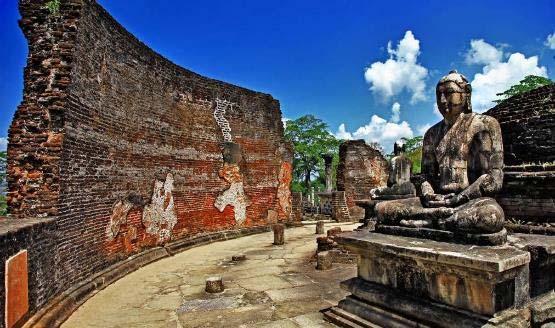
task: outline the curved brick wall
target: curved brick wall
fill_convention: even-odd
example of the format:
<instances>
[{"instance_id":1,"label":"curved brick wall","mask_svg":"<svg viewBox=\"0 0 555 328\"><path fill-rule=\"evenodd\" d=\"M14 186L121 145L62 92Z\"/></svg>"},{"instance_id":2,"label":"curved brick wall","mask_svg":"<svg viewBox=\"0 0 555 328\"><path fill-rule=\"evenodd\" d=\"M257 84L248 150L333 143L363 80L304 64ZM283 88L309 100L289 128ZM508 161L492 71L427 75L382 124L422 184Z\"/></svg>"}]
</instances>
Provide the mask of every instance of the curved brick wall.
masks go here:
<instances>
[{"instance_id":1,"label":"curved brick wall","mask_svg":"<svg viewBox=\"0 0 555 328\"><path fill-rule=\"evenodd\" d=\"M49 275L30 273L30 285L41 278L41 286L47 285L48 295L31 294L32 312L50 297L110 265L148 248L187 238L224 230L264 226L288 219L291 208L289 185L291 180L291 147L284 141L279 102L270 96L204 77L177 66L151 50L129 33L95 2L87 0L62 0L59 12L51 14L42 1L20 0L21 27L29 43L29 55L25 75L24 98L15 115L9 133L8 160L9 187L8 200L10 219L52 219L56 229L54 251L29 248L31 260L41 254L54 258L55 267L43 268Z\"/></svg>"}]
</instances>

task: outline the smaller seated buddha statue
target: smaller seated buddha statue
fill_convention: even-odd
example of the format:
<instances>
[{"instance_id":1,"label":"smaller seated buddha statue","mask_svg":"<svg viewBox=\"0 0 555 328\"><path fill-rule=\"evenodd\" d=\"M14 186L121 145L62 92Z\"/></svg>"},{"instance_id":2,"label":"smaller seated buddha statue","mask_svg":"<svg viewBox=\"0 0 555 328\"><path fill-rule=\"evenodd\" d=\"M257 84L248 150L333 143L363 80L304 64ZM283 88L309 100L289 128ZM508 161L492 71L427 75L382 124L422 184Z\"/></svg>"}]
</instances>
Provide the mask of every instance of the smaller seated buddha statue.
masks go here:
<instances>
[{"instance_id":1,"label":"smaller seated buddha statue","mask_svg":"<svg viewBox=\"0 0 555 328\"><path fill-rule=\"evenodd\" d=\"M371 200L386 200L407 198L416 196L416 190L414 185L410 182L412 167L412 162L405 154L405 145L397 141L394 145L394 156L389 163L389 174L387 184L387 186L375 188L370 191Z\"/></svg>"}]
</instances>

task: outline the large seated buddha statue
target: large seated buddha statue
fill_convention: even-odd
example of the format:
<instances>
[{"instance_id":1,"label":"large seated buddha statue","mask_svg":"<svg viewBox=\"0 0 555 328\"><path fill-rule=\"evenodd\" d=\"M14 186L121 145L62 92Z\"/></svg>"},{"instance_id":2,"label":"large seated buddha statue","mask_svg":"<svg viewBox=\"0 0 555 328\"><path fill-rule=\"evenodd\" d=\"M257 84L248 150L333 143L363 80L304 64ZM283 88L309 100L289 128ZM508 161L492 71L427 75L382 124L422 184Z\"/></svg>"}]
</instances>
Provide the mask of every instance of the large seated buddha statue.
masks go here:
<instances>
[{"instance_id":1,"label":"large seated buddha statue","mask_svg":"<svg viewBox=\"0 0 555 328\"><path fill-rule=\"evenodd\" d=\"M471 86L465 77L454 70L438 82L436 89L437 106L444 119L430 128L425 134L423 142L422 173L425 181L421 186L420 197L385 201L377 204L375 209L379 226L406 227L398 231L406 231L412 228L429 232L435 230L452 232L454 236L461 236L471 242L478 239L479 243L499 244L505 241L506 233L504 226L504 213L493 197L502 188L503 174L503 150L500 126L495 118L471 112Z\"/></svg>"}]
</instances>

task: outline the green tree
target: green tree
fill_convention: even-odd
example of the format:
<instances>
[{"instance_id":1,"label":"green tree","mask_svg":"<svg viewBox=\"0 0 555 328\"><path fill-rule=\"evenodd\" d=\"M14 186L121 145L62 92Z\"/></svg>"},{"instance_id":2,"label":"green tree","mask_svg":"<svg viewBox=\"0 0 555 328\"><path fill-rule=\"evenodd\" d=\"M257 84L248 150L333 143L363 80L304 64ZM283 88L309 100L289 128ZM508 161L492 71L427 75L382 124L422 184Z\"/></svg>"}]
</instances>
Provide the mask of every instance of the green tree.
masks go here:
<instances>
[{"instance_id":1,"label":"green tree","mask_svg":"<svg viewBox=\"0 0 555 328\"><path fill-rule=\"evenodd\" d=\"M338 148L340 141L332 134L328 130L328 126L326 123L312 115L305 115L295 120L287 121L286 125L285 134L286 139L292 142L294 146L293 175L294 179L292 191L302 191L306 193L312 185L316 186L323 183L324 161L321 155L328 154L332 154L337 158ZM312 178L316 178L313 183Z\"/></svg>"},{"instance_id":2,"label":"green tree","mask_svg":"<svg viewBox=\"0 0 555 328\"><path fill-rule=\"evenodd\" d=\"M422 154L423 136L417 136L412 138L401 138L401 142L405 145L405 155L411 160L413 164L412 169L412 173L417 174L421 173L421 164ZM392 157L395 155L392 153L388 157Z\"/></svg>"},{"instance_id":3,"label":"green tree","mask_svg":"<svg viewBox=\"0 0 555 328\"><path fill-rule=\"evenodd\" d=\"M553 84L554 82L547 78L539 76L532 75L528 75L522 80L519 83L512 86L507 90L503 92L495 94L501 98L494 100L495 103L499 103L513 96L530 91L542 86L549 85Z\"/></svg>"}]
</instances>

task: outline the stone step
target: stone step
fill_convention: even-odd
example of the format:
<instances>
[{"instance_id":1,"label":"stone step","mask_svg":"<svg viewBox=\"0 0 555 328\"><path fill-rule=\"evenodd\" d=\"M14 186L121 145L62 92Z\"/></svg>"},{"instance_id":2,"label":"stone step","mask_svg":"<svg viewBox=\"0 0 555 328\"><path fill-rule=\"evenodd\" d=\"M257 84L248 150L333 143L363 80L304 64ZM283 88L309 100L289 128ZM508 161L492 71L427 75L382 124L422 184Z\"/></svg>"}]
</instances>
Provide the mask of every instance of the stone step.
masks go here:
<instances>
[{"instance_id":1,"label":"stone step","mask_svg":"<svg viewBox=\"0 0 555 328\"><path fill-rule=\"evenodd\" d=\"M369 328L382 328L381 326L377 325L366 320L356 315L343 310L337 307L332 307L334 308L331 308L332 313L343 318L344 319L354 323L355 324L362 327Z\"/></svg>"},{"instance_id":2,"label":"stone step","mask_svg":"<svg viewBox=\"0 0 555 328\"><path fill-rule=\"evenodd\" d=\"M369 327L361 326L352 321L351 321L336 314L330 309L329 309L323 313L325 320L326 320L340 327L349 328L375 328L377 327L375 325L374 327L370 326Z\"/></svg>"}]
</instances>

